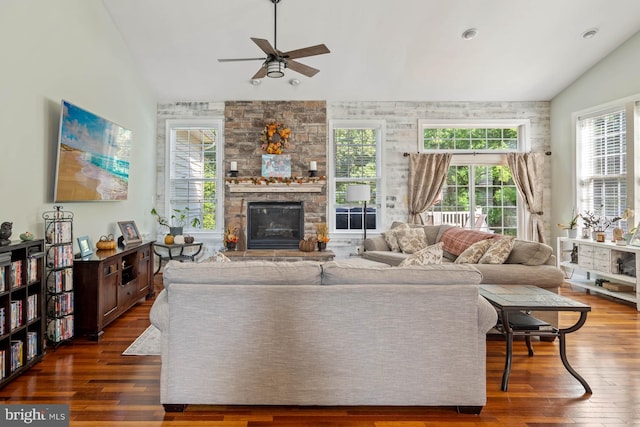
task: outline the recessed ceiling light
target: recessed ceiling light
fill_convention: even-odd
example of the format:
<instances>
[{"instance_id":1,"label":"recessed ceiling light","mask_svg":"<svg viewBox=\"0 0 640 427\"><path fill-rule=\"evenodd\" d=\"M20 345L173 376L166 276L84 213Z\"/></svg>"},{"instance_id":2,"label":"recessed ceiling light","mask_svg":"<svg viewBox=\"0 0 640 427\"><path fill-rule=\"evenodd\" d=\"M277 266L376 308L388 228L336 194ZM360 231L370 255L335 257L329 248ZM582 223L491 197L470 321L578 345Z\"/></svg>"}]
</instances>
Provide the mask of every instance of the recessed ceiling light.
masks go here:
<instances>
[{"instance_id":1,"label":"recessed ceiling light","mask_svg":"<svg viewBox=\"0 0 640 427\"><path fill-rule=\"evenodd\" d=\"M262 80L260 79L253 78L255 79L251 79L250 82L252 85L257 86L261 84Z\"/></svg>"},{"instance_id":2,"label":"recessed ceiling light","mask_svg":"<svg viewBox=\"0 0 640 427\"><path fill-rule=\"evenodd\" d=\"M462 34L462 38L465 40L470 40L474 38L478 35L478 30L474 28L472 28L465 30Z\"/></svg>"},{"instance_id":3,"label":"recessed ceiling light","mask_svg":"<svg viewBox=\"0 0 640 427\"><path fill-rule=\"evenodd\" d=\"M290 79L289 82L292 86L298 86L300 84L300 80L298 79L292 78L294 79Z\"/></svg>"},{"instance_id":4,"label":"recessed ceiling light","mask_svg":"<svg viewBox=\"0 0 640 427\"><path fill-rule=\"evenodd\" d=\"M597 28L592 28L587 30L582 33L582 38L585 39L590 39L596 36L599 31L599 29Z\"/></svg>"}]
</instances>

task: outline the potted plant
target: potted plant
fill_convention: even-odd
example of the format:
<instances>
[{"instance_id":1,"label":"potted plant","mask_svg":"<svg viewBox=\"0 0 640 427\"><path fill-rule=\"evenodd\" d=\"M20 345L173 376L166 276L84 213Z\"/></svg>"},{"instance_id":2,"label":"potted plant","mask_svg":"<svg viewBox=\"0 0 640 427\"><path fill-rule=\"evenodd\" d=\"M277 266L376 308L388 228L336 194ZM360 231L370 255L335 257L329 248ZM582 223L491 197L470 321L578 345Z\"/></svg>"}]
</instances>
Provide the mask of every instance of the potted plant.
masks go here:
<instances>
[{"instance_id":1,"label":"potted plant","mask_svg":"<svg viewBox=\"0 0 640 427\"><path fill-rule=\"evenodd\" d=\"M318 247L319 251L324 251L327 244L330 240L328 233L328 227L326 223L321 223L316 226L317 235L316 233Z\"/></svg>"},{"instance_id":2,"label":"potted plant","mask_svg":"<svg viewBox=\"0 0 640 427\"><path fill-rule=\"evenodd\" d=\"M189 206L182 209L174 209L170 219L159 214L155 208L152 207L151 214L156 216L159 225L169 228L169 234L173 236L182 235L183 233L183 228L186 224L188 218ZM197 228L200 224L200 219L197 217L193 217L190 224L193 228Z\"/></svg>"},{"instance_id":3,"label":"potted plant","mask_svg":"<svg viewBox=\"0 0 640 427\"><path fill-rule=\"evenodd\" d=\"M605 232L612 224L620 220L626 219L633 215L633 211L627 208L619 215L609 219L606 215L602 215L594 211L587 210L583 213L579 214L586 229L590 229L593 234L592 238L599 242L605 242ZM603 206L600 206L600 211L602 210Z\"/></svg>"},{"instance_id":4,"label":"potted plant","mask_svg":"<svg viewBox=\"0 0 640 427\"><path fill-rule=\"evenodd\" d=\"M577 236L577 229L578 219L580 218L580 214L575 214L567 224L557 224L557 227L564 230L567 230L567 234L569 238L576 238Z\"/></svg>"},{"instance_id":5,"label":"potted plant","mask_svg":"<svg viewBox=\"0 0 640 427\"><path fill-rule=\"evenodd\" d=\"M238 234L238 226L231 224L229 224L226 229L224 235L224 245L227 250L236 250L236 245L239 239Z\"/></svg>"}]
</instances>

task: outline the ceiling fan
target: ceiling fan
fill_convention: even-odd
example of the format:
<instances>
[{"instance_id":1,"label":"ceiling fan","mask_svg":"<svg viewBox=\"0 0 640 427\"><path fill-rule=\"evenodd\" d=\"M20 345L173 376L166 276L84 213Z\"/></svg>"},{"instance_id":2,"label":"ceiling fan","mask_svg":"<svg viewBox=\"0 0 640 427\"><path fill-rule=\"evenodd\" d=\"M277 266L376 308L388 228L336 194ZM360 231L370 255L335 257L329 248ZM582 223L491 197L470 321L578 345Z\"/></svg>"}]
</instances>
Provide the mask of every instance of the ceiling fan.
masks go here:
<instances>
[{"instance_id":1,"label":"ceiling fan","mask_svg":"<svg viewBox=\"0 0 640 427\"><path fill-rule=\"evenodd\" d=\"M218 59L219 62L249 61L256 60L264 61L261 67L251 79L260 79L264 77L279 78L284 76L284 69L289 68L310 78L321 71L301 63L294 60L299 58L323 54L330 53L329 49L323 44L316 45L300 49L283 52L277 49L277 5L281 0L270 0L274 5L274 43L273 47L267 39L251 38L251 40L268 56L257 58Z\"/></svg>"}]
</instances>

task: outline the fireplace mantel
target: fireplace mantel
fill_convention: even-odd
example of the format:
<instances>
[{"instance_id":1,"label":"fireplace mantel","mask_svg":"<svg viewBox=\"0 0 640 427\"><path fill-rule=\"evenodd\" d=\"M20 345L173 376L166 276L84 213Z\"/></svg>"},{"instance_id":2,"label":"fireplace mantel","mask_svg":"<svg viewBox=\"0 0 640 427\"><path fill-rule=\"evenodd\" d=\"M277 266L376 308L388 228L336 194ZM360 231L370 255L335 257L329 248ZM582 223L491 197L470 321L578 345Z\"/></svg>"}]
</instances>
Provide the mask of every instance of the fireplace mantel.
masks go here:
<instances>
[{"instance_id":1,"label":"fireplace mantel","mask_svg":"<svg viewBox=\"0 0 640 427\"><path fill-rule=\"evenodd\" d=\"M274 182L259 178L226 178L226 183L230 193L262 193L285 192L310 193L321 193L326 182L324 179L312 178L303 178L299 181L295 180L288 182Z\"/></svg>"}]
</instances>

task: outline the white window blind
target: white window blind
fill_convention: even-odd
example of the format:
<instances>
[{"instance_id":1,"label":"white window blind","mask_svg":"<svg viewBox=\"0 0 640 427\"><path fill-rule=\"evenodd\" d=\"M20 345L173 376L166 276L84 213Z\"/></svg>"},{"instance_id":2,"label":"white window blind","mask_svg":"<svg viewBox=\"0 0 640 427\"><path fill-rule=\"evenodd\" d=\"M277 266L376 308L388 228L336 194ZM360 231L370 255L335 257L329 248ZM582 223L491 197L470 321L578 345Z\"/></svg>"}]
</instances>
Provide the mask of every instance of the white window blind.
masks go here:
<instances>
[{"instance_id":1,"label":"white window blind","mask_svg":"<svg viewBox=\"0 0 640 427\"><path fill-rule=\"evenodd\" d=\"M380 165L380 149L382 141L382 122L361 122L357 123L335 122L332 126L331 140L334 160L333 167L334 199L332 203L334 207L333 230L363 230L362 217L363 204L354 204L346 201L346 187L351 184L364 184L370 187L371 198L367 205L365 220L366 229L376 229L379 221L379 204L378 200L381 176Z\"/></svg>"},{"instance_id":2,"label":"white window blind","mask_svg":"<svg viewBox=\"0 0 640 427\"><path fill-rule=\"evenodd\" d=\"M579 119L581 163L581 210L590 210L609 217L615 217L626 209L627 191L627 169L626 116L624 108L591 117Z\"/></svg>"},{"instance_id":3,"label":"white window blind","mask_svg":"<svg viewBox=\"0 0 640 427\"><path fill-rule=\"evenodd\" d=\"M186 228L189 228L193 218L199 218L202 231L216 231L217 191L218 169L217 165L219 145L218 140L219 130L217 126L186 126L182 125L170 128L169 185L168 216L170 216L174 209L183 209L188 206L188 217L186 221Z\"/></svg>"}]
</instances>

